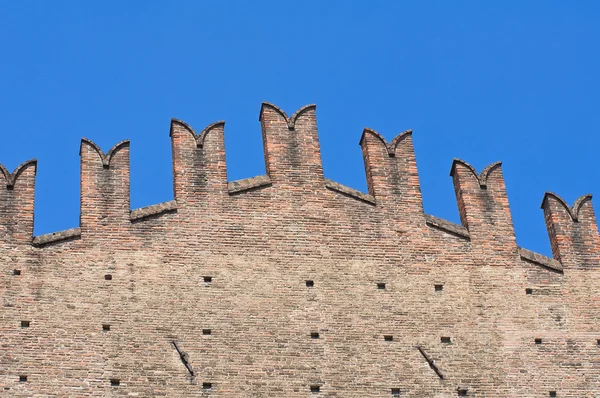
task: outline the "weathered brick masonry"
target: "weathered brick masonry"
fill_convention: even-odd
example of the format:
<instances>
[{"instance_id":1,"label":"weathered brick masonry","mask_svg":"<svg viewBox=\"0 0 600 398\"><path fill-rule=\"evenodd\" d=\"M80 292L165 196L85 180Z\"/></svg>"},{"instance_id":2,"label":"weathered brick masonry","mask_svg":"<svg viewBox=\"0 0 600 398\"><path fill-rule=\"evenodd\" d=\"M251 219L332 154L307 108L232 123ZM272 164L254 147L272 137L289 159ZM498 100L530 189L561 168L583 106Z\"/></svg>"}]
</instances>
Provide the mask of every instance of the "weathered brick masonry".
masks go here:
<instances>
[{"instance_id":1,"label":"weathered brick masonry","mask_svg":"<svg viewBox=\"0 0 600 398\"><path fill-rule=\"evenodd\" d=\"M546 193L542 205L555 259L517 247L500 162L477 173L469 164L455 159L451 168L462 226L424 213L410 130L388 143L378 133L365 128L361 141L370 193L361 193L323 177L314 106L305 106L290 117L273 105L264 103L260 111L267 175L227 182L222 121L211 125L198 134L182 121L172 120L174 201L130 211L128 141L117 144L106 154L86 138L81 142L81 227L33 238L35 161L26 162L11 173L0 167L6 183L0 190L0 333L0 392L6 397L313 397L457 397L600 397L599 288L600 241L590 195L582 196L571 208L556 194Z\"/></svg>"}]
</instances>

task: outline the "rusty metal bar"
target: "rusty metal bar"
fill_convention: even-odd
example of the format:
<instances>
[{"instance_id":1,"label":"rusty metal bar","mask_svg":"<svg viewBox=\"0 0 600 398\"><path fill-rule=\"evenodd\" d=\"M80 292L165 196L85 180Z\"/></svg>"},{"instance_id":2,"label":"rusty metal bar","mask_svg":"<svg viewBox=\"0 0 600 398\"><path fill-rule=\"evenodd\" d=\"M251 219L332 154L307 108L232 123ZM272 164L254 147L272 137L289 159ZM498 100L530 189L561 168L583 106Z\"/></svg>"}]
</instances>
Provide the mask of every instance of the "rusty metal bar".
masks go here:
<instances>
[{"instance_id":1,"label":"rusty metal bar","mask_svg":"<svg viewBox=\"0 0 600 398\"><path fill-rule=\"evenodd\" d=\"M188 353L182 350L181 349L176 341L172 341L172 343L175 348L179 354L182 362L185 366L193 378L195 375L194 371L189 361L189 357Z\"/></svg>"},{"instance_id":2,"label":"rusty metal bar","mask_svg":"<svg viewBox=\"0 0 600 398\"><path fill-rule=\"evenodd\" d=\"M440 370L436 366L434 361L426 354L422 347L418 346L416 347L422 355L426 360L431 368L433 369L440 379L444 380L444 377Z\"/></svg>"}]
</instances>

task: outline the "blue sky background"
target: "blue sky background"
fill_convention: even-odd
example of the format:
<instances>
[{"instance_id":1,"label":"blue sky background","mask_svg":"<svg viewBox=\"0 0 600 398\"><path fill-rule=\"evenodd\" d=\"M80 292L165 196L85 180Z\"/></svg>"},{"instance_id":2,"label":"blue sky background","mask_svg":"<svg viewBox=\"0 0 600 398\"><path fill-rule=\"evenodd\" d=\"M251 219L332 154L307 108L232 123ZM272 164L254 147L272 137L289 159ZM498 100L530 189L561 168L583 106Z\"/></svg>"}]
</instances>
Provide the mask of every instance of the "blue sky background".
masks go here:
<instances>
[{"instance_id":1,"label":"blue sky background","mask_svg":"<svg viewBox=\"0 0 600 398\"><path fill-rule=\"evenodd\" d=\"M79 148L81 136L97 142L105 152L120 140L131 139L132 209L172 199L171 154L168 126L172 117L183 119L198 131L215 120L226 119L226 144L229 180L234 180L265 173L258 113L262 101L274 102L290 114L304 104L316 103L325 176L365 192L365 173L358 140L365 125L390 138L412 127L426 212L459 223L459 218L449 170L454 156L472 163L478 170L495 161L502 160L519 245L549 255L550 249L540 204L545 190L555 191L570 203L585 192L600 195L599 137L600 73L600 3L591 1L510 1L494 2L472 1L407 2L395 1L141 1L24 1L0 3L0 117L1 121L0 160L10 170L29 158L38 158L35 231L36 235L79 226Z\"/></svg>"}]
</instances>

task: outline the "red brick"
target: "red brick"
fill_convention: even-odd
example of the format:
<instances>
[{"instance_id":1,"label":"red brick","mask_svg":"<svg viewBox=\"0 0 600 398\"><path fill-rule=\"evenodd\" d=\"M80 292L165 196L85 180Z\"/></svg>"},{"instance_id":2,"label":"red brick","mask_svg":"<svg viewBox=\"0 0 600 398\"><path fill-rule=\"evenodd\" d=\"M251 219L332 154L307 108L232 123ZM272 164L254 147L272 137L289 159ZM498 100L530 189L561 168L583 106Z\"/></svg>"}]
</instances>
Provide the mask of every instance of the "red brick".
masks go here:
<instances>
[{"instance_id":1,"label":"red brick","mask_svg":"<svg viewBox=\"0 0 600 398\"><path fill-rule=\"evenodd\" d=\"M198 134L184 122L172 120L171 131L175 200L131 211L129 207L129 145L125 140L106 153L84 138L81 148L81 227L33 238L33 205L36 162L26 162L12 173L1 167L7 185L0 188L1 332L0 395L10 397L166 396L171 397L308 397L314 389L323 397L388 397L398 392L405 397L451 397L466 393L476 397L545 397L555 390L558 397L596 397L600 391L599 294L600 239L589 195L583 197L570 209L557 195L547 193L543 206L555 259L517 247L501 166L497 162L479 174L462 160L454 160L452 171L462 226L424 213L410 130L387 143L380 134L365 128L361 141L370 193L359 192L323 177L314 105L304 107L290 117L274 105L264 103L260 111L267 175L227 182L223 122L214 123Z\"/></svg>"}]
</instances>

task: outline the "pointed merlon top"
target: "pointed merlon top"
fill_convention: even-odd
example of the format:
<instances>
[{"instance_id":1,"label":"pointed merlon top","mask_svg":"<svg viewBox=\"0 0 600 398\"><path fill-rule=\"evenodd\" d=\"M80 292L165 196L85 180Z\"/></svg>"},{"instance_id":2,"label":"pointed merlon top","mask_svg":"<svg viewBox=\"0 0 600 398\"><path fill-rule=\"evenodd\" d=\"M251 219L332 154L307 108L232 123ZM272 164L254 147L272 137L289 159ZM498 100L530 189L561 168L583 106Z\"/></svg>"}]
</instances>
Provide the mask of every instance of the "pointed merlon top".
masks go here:
<instances>
[{"instance_id":1,"label":"pointed merlon top","mask_svg":"<svg viewBox=\"0 0 600 398\"><path fill-rule=\"evenodd\" d=\"M478 174L473 166L466 162L460 159L454 158L453 162L451 167L450 176L454 176L456 164L460 164L469 169L472 173L477 179L481 187L483 188L487 187L487 180L491 172L496 168L501 166L502 162L500 161L493 163L484 168L480 174Z\"/></svg>"},{"instance_id":2,"label":"pointed merlon top","mask_svg":"<svg viewBox=\"0 0 600 398\"><path fill-rule=\"evenodd\" d=\"M129 146L130 143L129 140L124 140L120 142L115 145L105 154L95 143L90 140L86 138L81 138L81 145L86 144L93 148L99 156L102 162L103 168L109 168L110 162L116 151L123 147ZM81 146L80 148L80 157L81 155Z\"/></svg>"},{"instance_id":3,"label":"pointed merlon top","mask_svg":"<svg viewBox=\"0 0 600 398\"><path fill-rule=\"evenodd\" d=\"M259 115L259 121L263 121L262 120L263 113L266 107L276 111L283 117L287 124L289 130L294 130L296 121L299 116L306 111L310 109L316 110L316 104L309 104L302 107L295 112L292 116L288 118L287 114L280 108L273 104L268 102L263 102L261 108Z\"/></svg>"},{"instance_id":4,"label":"pointed merlon top","mask_svg":"<svg viewBox=\"0 0 600 398\"><path fill-rule=\"evenodd\" d=\"M412 130L410 129L406 130L394 137L390 143L388 144L384 137L381 134L374 130L369 128L364 128L363 133L359 142L359 145L362 145L364 138L366 134L370 134L379 139L386 149L390 157L394 157L396 153L396 149L399 143L406 137L412 135Z\"/></svg>"},{"instance_id":5,"label":"pointed merlon top","mask_svg":"<svg viewBox=\"0 0 600 398\"><path fill-rule=\"evenodd\" d=\"M225 124L225 121L221 120L213 123L204 128L198 135L195 131L190 125L180 119L172 118L171 121L170 134L168 135L172 136L173 132L173 127L176 123L185 129L185 130L189 132L196 142L197 148L202 148L206 137L212 130L219 127L224 128Z\"/></svg>"},{"instance_id":6,"label":"pointed merlon top","mask_svg":"<svg viewBox=\"0 0 600 398\"><path fill-rule=\"evenodd\" d=\"M6 188L13 188L16 181L18 177L21 173L27 166L32 165L37 166L37 159L32 159L27 161L26 161L21 164L15 168L15 170L11 173L0 163L0 173L2 173L6 181ZM37 173L37 167L36 170Z\"/></svg>"},{"instance_id":7,"label":"pointed merlon top","mask_svg":"<svg viewBox=\"0 0 600 398\"><path fill-rule=\"evenodd\" d=\"M544 210L547 200L551 197L556 200L563 205L574 222L578 222L579 212L582 205L587 201L592 199L592 194L586 194L578 198L575 202L572 207L569 207L565 200L556 194L549 191L545 193L541 206Z\"/></svg>"}]
</instances>

